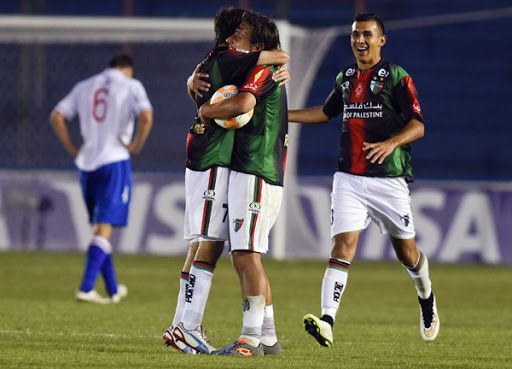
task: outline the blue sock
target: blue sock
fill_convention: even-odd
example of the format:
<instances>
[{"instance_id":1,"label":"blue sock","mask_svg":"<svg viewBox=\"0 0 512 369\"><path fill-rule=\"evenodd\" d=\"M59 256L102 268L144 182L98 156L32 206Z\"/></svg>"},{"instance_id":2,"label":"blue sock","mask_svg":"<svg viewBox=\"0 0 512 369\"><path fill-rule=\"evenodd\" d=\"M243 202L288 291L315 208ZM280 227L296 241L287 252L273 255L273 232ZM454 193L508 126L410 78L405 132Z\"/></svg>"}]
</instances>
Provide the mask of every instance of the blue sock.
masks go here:
<instances>
[{"instance_id":1,"label":"blue sock","mask_svg":"<svg viewBox=\"0 0 512 369\"><path fill-rule=\"evenodd\" d=\"M111 296L117 293L117 282L112 258L112 254L106 254L106 256L101 267L101 271L104 281L107 292Z\"/></svg>"},{"instance_id":2,"label":"blue sock","mask_svg":"<svg viewBox=\"0 0 512 369\"><path fill-rule=\"evenodd\" d=\"M104 262L106 255L104 251L99 247L93 244L92 243L89 247L86 258L86 264L80 287L80 290L84 292L88 292L94 288L95 281Z\"/></svg>"}]
</instances>

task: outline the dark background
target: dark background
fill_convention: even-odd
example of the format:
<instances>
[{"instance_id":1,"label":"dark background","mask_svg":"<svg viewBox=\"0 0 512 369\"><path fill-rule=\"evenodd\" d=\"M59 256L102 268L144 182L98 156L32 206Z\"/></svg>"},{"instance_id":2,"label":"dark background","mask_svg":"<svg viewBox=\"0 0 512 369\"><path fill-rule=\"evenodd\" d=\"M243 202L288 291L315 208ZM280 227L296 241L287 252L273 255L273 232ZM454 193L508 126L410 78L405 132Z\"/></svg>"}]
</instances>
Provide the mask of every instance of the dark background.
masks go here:
<instances>
[{"instance_id":1,"label":"dark background","mask_svg":"<svg viewBox=\"0 0 512 369\"><path fill-rule=\"evenodd\" d=\"M414 1L410 0L336 1L318 0L248 1L230 1L100 0L79 1L59 0L1 0L0 15L47 15L212 18L220 7L231 6L249 7L277 19L285 19L296 25L314 28L350 25L355 11L366 10L379 14L387 25L396 20L417 19L418 24L401 29L390 28L383 54L385 58L403 67L412 75L419 93L426 123L426 136L413 145L413 163L417 179L512 180L512 120L510 116L512 97L512 5L510 1L490 0ZM2 42L0 47L0 106L3 132L0 141L0 169L72 169L73 165L54 137L48 124L48 115L55 104L80 80L100 71L105 65L111 54L120 48L120 44L19 44ZM136 59L136 77L144 83L155 110L155 127L143 153L133 161L136 171L183 171L185 135L195 109L185 96L185 82L193 67L210 47L210 43L173 43L156 45L138 44L129 45ZM334 120L327 125L302 128L299 156L299 175L331 175L334 169L338 153L339 124ZM321 105L332 88L336 74L353 60L347 35L340 35L332 44L317 74L306 105ZM421 19L446 14L466 15L463 21L428 27L421 27ZM471 19L466 14L479 11L478 16Z\"/></svg>"}]
</instances>

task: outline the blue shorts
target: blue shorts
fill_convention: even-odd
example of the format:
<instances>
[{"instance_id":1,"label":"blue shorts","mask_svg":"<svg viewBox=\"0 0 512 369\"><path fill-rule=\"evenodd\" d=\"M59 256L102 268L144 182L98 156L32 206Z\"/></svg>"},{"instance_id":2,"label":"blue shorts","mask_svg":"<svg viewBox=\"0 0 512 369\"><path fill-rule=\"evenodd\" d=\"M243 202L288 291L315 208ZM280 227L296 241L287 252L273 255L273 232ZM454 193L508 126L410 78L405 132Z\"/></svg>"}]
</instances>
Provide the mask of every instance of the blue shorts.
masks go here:
<instances>
[{"instance_id":1,"label":"blue shorts","mask_svg":"<svg viewBox=\"0 0 512 369\"><path fill-rule=\"evenodd\" d=\"M129 206L131 198L131 189L132 185L130 160L126 160L105 165L93 171L80 171L80 179L83 195L89 215L89 220L91 224L106 223L115 226L125 226L127 223Z\"/></svg>"}]
</instances>

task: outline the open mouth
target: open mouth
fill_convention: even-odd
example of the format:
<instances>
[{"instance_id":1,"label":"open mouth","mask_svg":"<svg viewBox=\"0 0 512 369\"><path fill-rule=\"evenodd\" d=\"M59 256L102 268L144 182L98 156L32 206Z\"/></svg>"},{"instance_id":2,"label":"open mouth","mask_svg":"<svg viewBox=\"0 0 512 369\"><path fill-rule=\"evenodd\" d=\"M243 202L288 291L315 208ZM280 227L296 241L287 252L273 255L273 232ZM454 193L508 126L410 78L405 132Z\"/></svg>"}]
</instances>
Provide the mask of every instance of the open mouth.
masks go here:
<instances>
[{"instance_id":1,"label":"open mouth","mask_svg":"<svg viewBox=\"0 0 512 369\"><path fill-rule=\"evenodd\" d=\"M359 45L355 47L356 51L359 52L364 52L368 50L368 46L366 45Z\"/></svg>"}]
</instances>

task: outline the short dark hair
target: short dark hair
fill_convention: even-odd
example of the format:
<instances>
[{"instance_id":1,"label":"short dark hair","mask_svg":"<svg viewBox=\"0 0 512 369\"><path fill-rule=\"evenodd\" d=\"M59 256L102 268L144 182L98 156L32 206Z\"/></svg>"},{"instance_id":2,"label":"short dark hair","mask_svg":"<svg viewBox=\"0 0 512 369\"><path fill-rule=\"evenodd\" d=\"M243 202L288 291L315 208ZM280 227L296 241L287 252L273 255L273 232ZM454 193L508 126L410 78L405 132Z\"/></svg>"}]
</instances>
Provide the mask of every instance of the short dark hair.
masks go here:
<instances>
[{"instance_id":1,"label":"short dark hair","mask_svg":"<svg viewBox=\"0 0 512 369\"><path fill-rule=\"evenodd\" d=\"M252 30L251 38L250 42L254 45L261 44L264 50L271 50L280 47L280 43L279 32L276 24L271 20L265 16L261 14L252 11L250 12L245 12L242 21L246 23L251 26Z\"/></svg>"},{"instance_id":2,"label":"short dark hair","mask_svg":"<svg viewBox=\"0 0 512 369\"><path fill-rule=\"evenodd\" d=\"M134 62L132 56L129 55L124 53L121 53L114 55L110 60L108 64L109 67L114 68L122 68L129 67L133 68L134 66Z\"/></svg>"},{"instance_id":3,"label":"short dark hair","mask_svg":"<svg viewBox=\"0 0 512 369\"><path fill-rule=\"evenodd\" d=\"M218 46L226 43L226 39L230 36L234 34L237 28L241 22L245 10L240 8L230 7L221 10L216 14L214 22L215 40L215 45Z\"/></svg>"},{"instance_id":4,"label":"short dark hair","mask_svg":"<svg viewBox=\"0 0 512 369\"><path fill-rule=\"evenodd\" d=\"M383 21L375 14L373 13L359 13L354 16L354 21L356 22L360 22L375 21L380 29L383 35L385 34L385 29Z\"/></svg>"}]
</instances>

